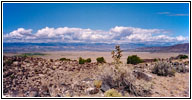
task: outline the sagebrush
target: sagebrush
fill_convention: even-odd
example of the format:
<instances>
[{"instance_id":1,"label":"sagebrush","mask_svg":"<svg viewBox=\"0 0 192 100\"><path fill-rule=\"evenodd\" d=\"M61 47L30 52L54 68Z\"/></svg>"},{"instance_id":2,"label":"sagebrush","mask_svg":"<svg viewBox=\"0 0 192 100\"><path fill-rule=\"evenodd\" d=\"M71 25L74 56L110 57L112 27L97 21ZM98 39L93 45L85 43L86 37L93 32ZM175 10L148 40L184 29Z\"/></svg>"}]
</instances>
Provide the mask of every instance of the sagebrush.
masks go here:
<instances>
[{"instance_id":1,"label":"sagebrush","mask_svg":"<svg viewBox=\"0 0 192 100\"><path fill-rule=\"evenodd\" d=\"M85 59L84 60L81 56L79 59L79 64L90 63L91 62L91 58Z\"/></svg>"},{"instance_id":2,"label":"sagebrush","mask_svg":"<svg viewBox=\"0 0 192 100\"><path fill-rule=\"evenodd\" d=\"M127 60L127 64L136 64L144 62L140 59L141 58L136 55L131 55L133 56L128 56Z\"/></svg>"},{"instance_id":3,"label":"sagebrush","mask_svg":"<svg viewBox=\"0 0 192 100\"><path fill-rule=\"evenodd\" d=\"M152 73L156 74L160 76L175 76L175 73L176 71L171 63L164 61L160 61L158 62L157 62L152 70Z\"/></svg>"},{"instance_id":4,"label":"sagebrush","mask_svg":"<svg viewBox=\"0 0 192 100\"><path fill-rule=\"evenodd\" d=\"M95 60L97 60L97 63L106 63L106 62L104 58L105 57L99 57Z\"/></svg>"}]
</instances>

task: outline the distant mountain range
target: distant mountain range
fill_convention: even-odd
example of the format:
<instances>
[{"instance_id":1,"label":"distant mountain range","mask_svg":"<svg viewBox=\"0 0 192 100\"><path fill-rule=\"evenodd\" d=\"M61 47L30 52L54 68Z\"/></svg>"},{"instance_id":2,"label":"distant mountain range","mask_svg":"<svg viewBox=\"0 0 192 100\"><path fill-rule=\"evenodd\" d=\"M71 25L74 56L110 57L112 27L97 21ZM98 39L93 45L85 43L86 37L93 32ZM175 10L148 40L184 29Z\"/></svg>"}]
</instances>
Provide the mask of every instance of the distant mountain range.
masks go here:
<instances>
[{"instance_id":1,"label":"distant mountain range","mask_svg":"<svg viewBox=\"0 0 192 100\"><path fill-rule=\"evenodd\" d=\"M125 51L131 51L148 52L188 52L189 50L189 43L173 45L174 46L169 46L172 44L156 44L138 43L120 44L116 44L98 43L3 43L3 51L6 52L10 52L14 53L19 52L36 52L53 51L110 51L114 50L115 46L116 45L120 45L121 49Z\"/></svg>"},{"instance_id":2,"label":"distant mountain range","mask_svg":"<svg viewBox=\"0 0 192 100\"><path fill-rule=\"evenodd\" d=\"M144 52L174 52L183 53L181 52L186 53L190 52L189 51L189 43L186 43L182 44L178 44L170 46L156 47L150 47L138 48L133 51Z\"/></svg>"}]
</instances>

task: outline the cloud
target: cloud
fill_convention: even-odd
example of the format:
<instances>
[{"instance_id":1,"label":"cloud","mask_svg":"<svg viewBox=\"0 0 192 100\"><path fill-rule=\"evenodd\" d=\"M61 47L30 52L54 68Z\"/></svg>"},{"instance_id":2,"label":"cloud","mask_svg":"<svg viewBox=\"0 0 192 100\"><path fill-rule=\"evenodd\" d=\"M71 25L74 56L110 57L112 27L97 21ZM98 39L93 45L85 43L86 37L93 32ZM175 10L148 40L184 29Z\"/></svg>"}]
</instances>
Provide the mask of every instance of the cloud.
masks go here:
<instances>
[{"instance_id":1,"label":"cloud","mask_svg":"<svg viewBox=\"0 0 192 100\"><path fill-rule=\"evenodd\" d=\"M115 27L108 30L109 31L99 30L86 29L78 28L71 28L67 27L51 28L47 27L37 30L37 32L33 33L32 34L32 29L28 29L20 28L9 33L4 35L4 42L45 42L43 43L50 42L69 42L69 43L73 42L77 42L96 43L133 43L150 42L154 43L155 42L181 42L188 41L187 37L180 36L174 37L169 36L165 33L169 33L165 30L161 29L146 29L133 27L129 27L117 26Z\"/></svg>"},{"instance_id":2,"label":"cloud","mask_svg":"<svg viewBox=\"0 0 192 100\"><path fill-rule=\"evenodd\" d=\"M187 14L171 14L168 16L190 16Z\"/></svg>"},{"instance_id":3,"label":"cloud","mask_svg":"<svg viewBox=\"0 0 192 100\"><path fill-rule=\"evenodd\" d=\"M165 15L170 16L189 16L189 14L173 14L169 12L158 12L157 14Z\"/></svg>"},{"instance_id":4,"label":"cloud","mask_svg":"<svg viewBox=\"0 0 192 100\"><path fill-rule=\"evenodd\" d=\"M158 12L158 14L170 14L170 12Z\"/></svg>"},{"instance_id":5,"label":"cloud","mask_svg":"<svg viewBox=\"0 0 192 100\"><path fill-rule=\"evenodd\" d=\"M25 30L24 28L17 28L19 29L15 30L10 33L5 35L5 37L19 38L26 36L27 36L31 35L32 29Z\"/></svg>"},{"instance_id":6,"label":"cloud","mask_svg":"<svg viewBox=\"0 0 192 100\"><path fill-rule=\"evenodd\" d=\"M8 34L4 35L4 37L5 41L14 42L18 42L19 41L24 42L26 40L32 40L36 38L32 33L32 29L27 29L27 30L23 28L18 28L18 29L13 31Z\"/></svg>"}]
</instances>

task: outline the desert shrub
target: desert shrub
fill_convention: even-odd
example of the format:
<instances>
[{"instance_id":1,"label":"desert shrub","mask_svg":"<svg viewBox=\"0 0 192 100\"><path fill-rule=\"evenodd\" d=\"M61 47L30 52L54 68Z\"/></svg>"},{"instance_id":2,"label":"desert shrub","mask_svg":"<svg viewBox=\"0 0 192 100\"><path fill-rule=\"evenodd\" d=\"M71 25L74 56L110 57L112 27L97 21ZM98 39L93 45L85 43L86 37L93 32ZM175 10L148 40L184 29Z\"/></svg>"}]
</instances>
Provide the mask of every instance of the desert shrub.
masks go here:
<instances>
[{"instance_id":1,"label":"desert shrub","mask_svg":"<svg viewBox=\"0 0 192 100\"><path fill-rule=\"evenodd\" d=\"M89 59L86 59L86 62L90 63L91 62L91 58L87 58Z\"/></svg>"},{"instance_id":2,"label":"desert shrub","mask_svg":"<svg viewBox=\"0 0 192 100\"><path fill-rule=\"evenodd\" d=\"M136 55L131 55L133 56L128 56L127 60L127 64L135 64L142 63L142 60L140 59L141 58Z\"/></svg>"},{"instance_id":3,"label":"desert shrub","mask_svg":"<svg viewBox=\"0 0 192 100\"><path fill-rule=\"evenodd\" d=\"M157 62L159 60L156 58L155 57L154 62Z\"/></svg>"},{"instance_id":4,"label":"desert shrub","mask_svg":"<svg viewBox=\"0 0 192 100\"><path fill-rule=\"evenodd\" d=\"M10 75L11 80L12 79L16 78L15 77L14 74Z\"/></svg>"},{"instance_id":5,"label":"desert shrub","mask_svg":"<svg viewBox=\"0 0 192 100\"><path fill-rule=\"evenodd\" d=\"M174 67L176 71L176 72L180 73L184 73L189 72L189 70L186 66L185 68L185 65L178 65L174 66Z\"/></svg>"},{"instance_id":6,"label":"desert shrub","mask_svg":"<svg viewBox=\"0 0 192 100\"><path fill-rule=\"evenodd\" d=\"M100 88L102 84L102 81L100 80L94 80L94 85L96 88Z\"/></svg>"},{"instance_id":7,"label":"desert shrub","mask_svg":"<svg viewBox=\"0 0 192 100\"><path fill-rule=\"evenodd\" d=\"M171 63L167 62L160 61L159 63L158 61L152 70L152 73L156 74L160 76L174 76L175 74L175 70L172 65Z\"/></svg>"},{"instance_id":8,"label":"desert shrub","mask_svg":"<svg viewBox=\"0 0 192 100\"><path fill-rule=\"evenodd\" d=\"M25 57L25 58L29 56L29 55L25 53L17 56L24 57Z\"/></svg>"},{"instance_id":9,"label":"desert shrub","mask_svg":"<svg viewBox=\"0 0 192 100\"><path fill-rule=\"evenodd\" d=\"M66 58L61 58L58 60L63 61L70 61L70 59Z\"/></svg>"},{"instance_id":10,"label":"desert shrub","mask_svg":"<svg viewBox=\"0 0 192 100\"><path fill-rule=\"evenodd\" d=\"M97 63L106 63L105 59L103 57L99 57L95 60L97 60Z\"/></svg>"},{"instance_id":11,"label":"desert shrub","mask_svg":"<svg viewBox=\"0 0 192 100\"><path fill-rule=\"evenodd\" d=\"M35 56L43 56L47 54L41 53L22 53L24 54L16 55L22 57Z\"/></svg>"},{"instance_id":12,"label":"desert shrub","mask_svg":"<svg viewBox=\"0 0 192 100\"><path fill-rule=\"evenodd\" d=\"M85 61L81 56L79 59L79 64L84 64L85 62Z\"/></svg>"},{"instance_id":13,"label":"desert shrub","mask_svg":"<svg viewBox=\"0 0 192 100\"><path fill-rule=\"evenodd\" d=\"M185 65L189 65L189 61L185 61L184 63Z\"/></svg>"},{"instance_id":14,"label":"desert shrub","mask_svg":"<svg viewBox=\"0 0 192 100\"><path fill-rule=\"evenodd\" d=\"M4 62L3 65L7 65L10 66L13 62L13 60L8 60Z\"/></svg>"},{"instance_id":15,"label":"desert shrub","mask_svg":"<svg viewBox=\"0 0 192 100\"><path fill-rule=\"evenodd\" d=\"M139 81L135 79L137 78L132 74L132 70L128 69L123 65L121 64L119 67L119 71L117 72L116 68L113 67L115 66L105 67L104 67L103 71L102 69L102 74L100 74L100 76L99 80L102 80L102 83L101 90L104 92L110 89L116 89L121 91L125 91L136 96L150 96L151 94L151 87L150 89L151 85L150 82L144 80L144 82L137 82ZM145 85L141 85L144 83L145 81ZM103 87L108 87L107 89Z\"/></svg>"},{"instance_id":16,"label":"desert shrub","mask_svg":"<svg viewBox=\"0 0 192 100\"><path fill-rule=\"evenodd\" d=\"M120 94L117 90L113 89L110 89L104 93L104 96L107 97L122 97L121 92Z\"/></svg>"},{"instance_id":17,"label":"desert shrub","mask_svg":"<svg viewBox=\"0 0 192 100\"><path fill-rule=\"evenodd\" d=\"M84 60L81 56L79 59L79 64L90 63L91 62L91 58L85 59Z\"/></svg>"},{"instance_id":18,"label":"desert shrub","mask_svg":"<svg viewBox=\"0 0 192 100\"><path fill-rule=\"evenodd\" d=\"M189 57L186 55L181 55L183 54L179 55L178 54L177 58L182 59L187 59Z\"/></svg>"}]
</instances>

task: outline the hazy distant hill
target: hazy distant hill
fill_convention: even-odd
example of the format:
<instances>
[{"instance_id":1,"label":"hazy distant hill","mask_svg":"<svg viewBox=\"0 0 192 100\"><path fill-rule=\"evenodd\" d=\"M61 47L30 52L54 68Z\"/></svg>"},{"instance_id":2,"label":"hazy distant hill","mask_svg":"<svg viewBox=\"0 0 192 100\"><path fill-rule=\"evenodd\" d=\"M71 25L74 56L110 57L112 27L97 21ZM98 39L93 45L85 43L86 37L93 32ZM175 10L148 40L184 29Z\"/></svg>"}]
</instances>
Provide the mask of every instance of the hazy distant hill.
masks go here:
<instances>
[{"instance_id":1,"label":"hazy distant hill","mask_svg":"<svg viewBox=\"0 0 192 100\"><path fill-rule=\"evenodd\" d=\"M19 52L36 52L53 51L111 51L115 49L115 45L120 45L121 49L124 51L132 51L149 52L188 52L189 50L189 45L188 43L184 44L180 44L172 46L169 46L172 44L158 44L138 43L120 44L116 44L98 43L3 43L3 51L6 52L14 52L12 53Z\"/></svg>"},{"instance_id":2,"label":"hazy distant hill","mask_svg":"<svg viewBox=\"0 0 192 100\"><path fill-rule=\"evenodd\" d=\"M119 45L118 44L114 44L100 43L3 43L3 51L6 52L35 52L52 51L110 51L115 49L115 45ZM141 47L149 47L152 45L142 44L137 44L131 43L129 44L119 44L122 50L129 50Z\"/></svg>"},{"instance_id":3,"label":"hazy distant hill","mask_svg":"<svg viewBox=\"0 0 192 100\"><path fill-rule=\"evenodd\" d=\"M189 51L189 43L185 43L183 44L179 44L171 46L167 46L157 47L150 47L138 48L134 51L145 52L176 52L183 53L181 52L186 53L190 52Z\"/></svg>"}]
</instances>

